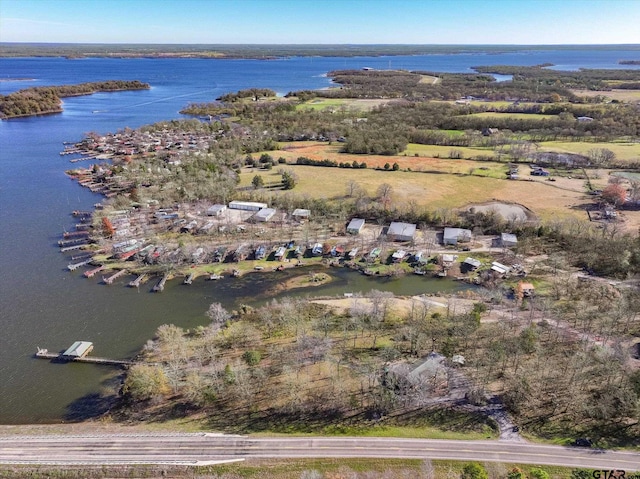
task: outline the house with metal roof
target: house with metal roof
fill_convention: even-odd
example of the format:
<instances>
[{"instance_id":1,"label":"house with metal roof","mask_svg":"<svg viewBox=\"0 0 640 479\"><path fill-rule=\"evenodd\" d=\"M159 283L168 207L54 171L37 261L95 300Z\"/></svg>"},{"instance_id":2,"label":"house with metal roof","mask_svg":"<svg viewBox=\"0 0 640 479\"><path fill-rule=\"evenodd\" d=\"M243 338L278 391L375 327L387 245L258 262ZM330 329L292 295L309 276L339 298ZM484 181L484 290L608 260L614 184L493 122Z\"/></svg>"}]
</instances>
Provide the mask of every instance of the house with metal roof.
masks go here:
<instances>
[{"instance_id":1,"label":"house with metal roof","mask_svg":"<svg viewBox=\"0 0 640 479\"><path fill-rule=\"evenodd\" d=\"M443 245L456 245L460 242L467 242L471 241L472 235L471 231L467 229L457 228L453 228L445 227L443 235Z\"/></svg>"},{"instance_id":2,"label":"house with metal roof","mask_svg":"<svg viewBox=\"0 0 640 479\"><path fill-rule=\"evenodd\" d=\"M365 220L363 219L357 218L353 218L349 223L346 229L346 232L350 234L359 234L364 226L365 224Z\"/></svg>"},{"instance_id":3,"label":"house with metal roof","mask_svg":"<svg viewBox=\"0 0 640 479\"><path fill-rule=\"evenodd\" d=\"M219 216L227 209L226 205L219 204L215 204L208 208L207 213L208 216Z\"/></svg>"},{"instance_id":4,"label":"house with metal roof","mask_svg":"<svg viewBox=\"0 0 640 479\"><path fill-rule=\"evenodd\" d=\"M299 221L304 219L308 219L310 216L310 210L306 209L295 209L292 214L293 218Z\"/></svg>"},{"instance_id":5,"label":"house with metal roof","mask_svg":"<svg viewBox=\"0 0 640 479\"><path fill-rule=\"evenodd\" d=\"M470 270L474 270L480 267L482 263L481 262L481 261L471 257L467 257L463 262L464 265Z\"/></svg>"},{"instance_id":6,"label":"house with metal roof","mask_svg":"<svg viewBox=\"0 0 640 479\"><path fill-rule=\"evenodd\" d=\"M237 201L232 201L228 204L230 209L235 209L249 211L258 211L262 209L267 208L268 205L264 203L253 202Z\"/></svg>"},{"instance_id":7,"label":"house with metal roof","mask_svg":"<svg viewBox=\"0 0 640 479\"><path fill-rule=\"evenodd\" d=\"M507 233L502 233L500 238L500 242L502 247L513 247L517 246L517 241L518 243L517 237L515 234Z\"/></svg>"},{"instance_id":8,"label":"house with metal roof","mask_svg":"<svg viewBox=\"0 0 640 479\"><path fill-rule=\"evenodd\" d=\"M271 208L263 208L253 215L253 220L261 222L266 222L270 220L275 215L276 211L275 209Z\"/></svg>"},{"instance_id":9,"label":"house with metal roof","mask_svg":"<svg viewBox=\"0 0 640 479\"><path fill-rule=\"evenodd\" d=\"M394 241L410 241L414 238L416 231L417 225L408 223L398 222L392 222L389 227L387 231L387 237Z\"/></svg>"}]
</instances>

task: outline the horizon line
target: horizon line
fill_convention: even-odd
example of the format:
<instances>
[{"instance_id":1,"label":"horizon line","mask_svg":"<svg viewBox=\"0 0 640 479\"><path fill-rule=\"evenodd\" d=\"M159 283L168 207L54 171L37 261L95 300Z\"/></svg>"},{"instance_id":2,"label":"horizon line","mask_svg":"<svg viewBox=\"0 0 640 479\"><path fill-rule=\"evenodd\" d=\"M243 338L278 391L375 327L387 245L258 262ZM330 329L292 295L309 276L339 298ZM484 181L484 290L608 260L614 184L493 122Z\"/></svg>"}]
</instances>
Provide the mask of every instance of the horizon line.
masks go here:
<instances>
[{"instance_id":1,"label":"horizon line","mask_svg":"<svg viewBox=\"0 0 640 479\"><path fill-rule=\"evenodd\" d=\"M151 45L164 46L428 46L457 46L500 46L523 47L540 46L538 47L553 46L627 46L640 47L640 43L532 43L156 43L134 42L35 42L1 41L0 45L111 45L115 46L120 45L143 45L147 46Z\"/></svg>"}]
</instances>

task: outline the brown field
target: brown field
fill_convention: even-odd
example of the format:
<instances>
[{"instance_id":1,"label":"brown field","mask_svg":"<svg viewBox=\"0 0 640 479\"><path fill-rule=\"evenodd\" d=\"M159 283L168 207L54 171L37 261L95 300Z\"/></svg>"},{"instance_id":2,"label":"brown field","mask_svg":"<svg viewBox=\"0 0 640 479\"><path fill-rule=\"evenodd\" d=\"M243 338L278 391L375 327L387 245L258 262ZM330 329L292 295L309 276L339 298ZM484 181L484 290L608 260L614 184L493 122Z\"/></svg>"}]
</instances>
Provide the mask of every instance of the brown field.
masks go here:
<instances>
[{"instance_id":1,"label":"brown field","mask_svg":"<svg viewBox=\"0 0 640 479\"><path fill-rule=\"evenodd\" d=\"M589 97L602 96L615 100L635 103L640 102L640 90L614 90L608 91L601 91L579 90L572 90L573 93L579 96L585 96Z\"/></svg>"},{"instance_id":2,"label":"brown field","mask_svg":"<svg viewBox=\"0 0 640 479\"><path fill-rule=\"evenodd\" d=\"M473 204L494 201L521 204L543 220L551 220L570 217L587 219L585 208L594 203L594 197L585 194L585 180L578 178L556 177L555 183L543 178L528 177L528 170L522 166L522 179L517 181L505 180L506 165L500 163L408 156L354 155L339 153L341 146L318 142L282 143L282 149L269 153L275 158L282 156L292 163L300 156L316 159L327 159L348 163L355 161L367 163L368 169L335 168L295 165L287 165L299 178L293 193L335 200L345 199L348 184L353 180L373 198L380 184L387 183L393 187L393 206L400 208L411 205L433 209L444 208L458 209ZM246 170L241 176L241 186L249 186L253 177L257 173L262 175L267 185L278 183L280 179L277 167L270 171ZM635 231L640 227L640 211L623 211L620 216L626 230ZM600 178L593 181L595 187L605 187L608 177L604 169L600 174ZM399 164L401 171L373 170L395 162ZM322 177L331 178L331 181L317 181Z\"/></svg>"}]
</instances>

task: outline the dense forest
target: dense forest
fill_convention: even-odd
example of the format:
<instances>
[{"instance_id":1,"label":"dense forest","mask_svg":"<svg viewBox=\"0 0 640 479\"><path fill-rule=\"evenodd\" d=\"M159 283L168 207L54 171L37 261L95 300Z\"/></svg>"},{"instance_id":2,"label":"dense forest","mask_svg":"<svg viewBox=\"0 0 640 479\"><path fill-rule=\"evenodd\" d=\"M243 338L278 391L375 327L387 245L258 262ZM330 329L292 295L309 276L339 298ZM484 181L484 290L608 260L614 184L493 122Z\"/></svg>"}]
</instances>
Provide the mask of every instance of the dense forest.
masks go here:
<instances>
[{"instance_id":1,"label":"dense forest","mask_svg":"<svg viewBox=\"0 0 640 479\"><path fill-rule=\"evenodd\" d=\"M136 80L132 81L113 80L109 81L84 83L75 85L66 85L29 88L17 91L8 95L0 95L0 119L6 119L10 118L62 112L61 99L66 97L87 95L99 92L109 92L127 90L135 90L150 89L149 85Z\"/></svg>"}]
</instances>

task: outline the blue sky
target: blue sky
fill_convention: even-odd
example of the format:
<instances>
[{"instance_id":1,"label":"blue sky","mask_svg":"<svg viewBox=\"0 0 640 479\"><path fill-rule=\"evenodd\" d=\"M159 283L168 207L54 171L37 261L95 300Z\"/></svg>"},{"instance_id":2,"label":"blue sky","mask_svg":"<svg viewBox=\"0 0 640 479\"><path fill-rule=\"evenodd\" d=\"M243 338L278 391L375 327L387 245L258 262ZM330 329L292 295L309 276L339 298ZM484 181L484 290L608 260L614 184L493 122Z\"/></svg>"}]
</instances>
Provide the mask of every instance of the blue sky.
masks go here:
<instances>
[{"instance_id":1,"label":"blue sky","mask_svg":"<svg viewBox=\"0 0 640 479\"><path fill-rule=\"evenodd\" d=\"M599 44L640 43L640 0L0 0L0 42L153 43L260 43L445 44Z\"/></svg>"}]
</instances>

